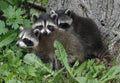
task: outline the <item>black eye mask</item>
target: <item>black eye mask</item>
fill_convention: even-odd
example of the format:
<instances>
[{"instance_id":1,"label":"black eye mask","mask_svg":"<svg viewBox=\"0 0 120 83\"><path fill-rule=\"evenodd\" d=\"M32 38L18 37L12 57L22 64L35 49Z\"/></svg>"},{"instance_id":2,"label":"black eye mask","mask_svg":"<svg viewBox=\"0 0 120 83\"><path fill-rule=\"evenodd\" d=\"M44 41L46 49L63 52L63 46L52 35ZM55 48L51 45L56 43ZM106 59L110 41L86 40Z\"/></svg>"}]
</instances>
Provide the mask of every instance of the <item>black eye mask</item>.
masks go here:
<instances>
[{"instance_id":1,"label":"black eye mask","mask_svg":"<svg viewBox=\"0 0 120 83\"><path fill-rule=\"evenodd\" d=\"M36 25L36 29L42 30L43 28L43 26L41 25L37 26Z\"/></svg>"},{"instance_id":2,"label":"black eye mask","mask_svg":"<svg viewBox=\"0 0 120 83\"><path fill-rule=\"evenodd\" d=\"M60 28L65 29L71 28L69 27L71 26L67 23L60 23L59 26Z\"/></svg>"},{"instance_id":3,"label":"black eye mask","mask_svg":"<svg viewBox=\"0 0 120 83\"><path fill-rule=\"evenodd\" d=\"M50 31L54 31L55 29L55 27L50 25L47 26L47 27Z\"/></svg>"},{"instance_id":4,"label":"black eye mask","mask_svg":"<svg viewBox=\"0 0 120 83\"><path fill-rule=\"evenodd\" d=\"M32 41L26 38L24 38L23 41L27 46L33 46L34 45Z\"/></svg>"}]
</instances>

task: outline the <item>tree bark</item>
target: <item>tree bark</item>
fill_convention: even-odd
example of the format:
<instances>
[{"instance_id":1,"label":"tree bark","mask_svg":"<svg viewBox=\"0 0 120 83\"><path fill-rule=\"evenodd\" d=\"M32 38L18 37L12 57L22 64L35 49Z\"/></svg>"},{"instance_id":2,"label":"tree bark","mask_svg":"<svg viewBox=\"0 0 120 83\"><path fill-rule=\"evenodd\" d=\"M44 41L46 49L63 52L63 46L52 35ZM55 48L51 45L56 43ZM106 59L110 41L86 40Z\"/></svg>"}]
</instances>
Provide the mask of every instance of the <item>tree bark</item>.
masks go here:
<instances>
[{"instance_id":1,"label":"tree bark","mask_svg":"<svg viewBox=\"0 0 120 83\"><path fill-rule=\"evenodd\" d=\"M103 41L105 42L108 47L110 53L113 57L115 56L119 56L120 54L120 0L48 0L48 6L47 11L49 11L51 9L57 10L58 9L64 8L64 9L68 8L72 10L76 13L81 16L88 17L89 17L95 21L98 26L98 27L100 30L103 37Z\"/></svg>"}]
</instances>

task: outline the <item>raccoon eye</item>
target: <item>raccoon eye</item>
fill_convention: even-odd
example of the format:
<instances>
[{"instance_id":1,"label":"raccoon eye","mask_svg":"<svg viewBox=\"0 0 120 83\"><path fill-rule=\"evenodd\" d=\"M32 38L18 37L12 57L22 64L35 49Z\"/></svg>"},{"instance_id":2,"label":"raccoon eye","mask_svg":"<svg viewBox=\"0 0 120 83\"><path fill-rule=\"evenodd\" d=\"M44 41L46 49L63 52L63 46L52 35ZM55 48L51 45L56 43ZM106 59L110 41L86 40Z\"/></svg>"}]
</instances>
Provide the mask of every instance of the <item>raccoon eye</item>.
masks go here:
<instances>
[{"instance_id":1,"label":"raccoon eye","mask_svg":"<svg viewBox=\"0 0 120 83\"><path fill-rule=\"evenodd\" d=\"M26 38L24 38L23 41L27 46L33 46L33 42Z\"/></svg>"},{"instance_id":2,"label":"raccoon eye","mask_svg":"<svg viewBox=\"0 0 120 83\"><path fill-rule=\"evenodd\" d=\"M54 31L55 29L55 27L50 25L47 26L47 27L50 31Z\"/></svg>"},{"instance_id":3,"label":"raccoon eye","mask_svg":"<svg viewBox=\"0 0 120 83\"><path fill-rule=\"evenodd\" d=\"M42 30L43 28L43 26L41 24L40 26L36 26L36 29Z\"/></svg>"}]
</instances>

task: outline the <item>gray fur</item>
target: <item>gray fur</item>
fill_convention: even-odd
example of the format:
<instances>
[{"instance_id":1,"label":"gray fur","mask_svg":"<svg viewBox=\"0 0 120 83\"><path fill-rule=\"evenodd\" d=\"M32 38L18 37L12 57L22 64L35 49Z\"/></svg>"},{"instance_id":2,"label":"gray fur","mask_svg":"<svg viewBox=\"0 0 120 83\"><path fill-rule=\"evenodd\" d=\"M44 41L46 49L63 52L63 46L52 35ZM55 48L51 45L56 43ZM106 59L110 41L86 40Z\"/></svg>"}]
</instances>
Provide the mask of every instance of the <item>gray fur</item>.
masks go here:
<instances>
[{"instance_id":1,"label":"gray fur","mask_svg":"<svg viewBox=\"0 0 120 83\"><path fill-rule=\"evenodd\" d=\"M100 57L102 53L100 53L104 50L105 50L101 37L100 31L99 31L97 26L93 20L92 19L79 16L69 9L64 9L62 10L63 9L54 11L54 14L49 13L51 14L51 16L57 15L56 16L57 18L55 20L59 27L63 29L67 32L71 32L77 36L79 40L83 41L81 42L83 46L85 51L86 51L86 54L88 58L95 57ZM53 13L53 10L52 11Z\"/></svg>"},{"instance_id":2,"label":"gray fur","mask_svg":"<svg viewBox=\"0 0 120 83\"><path fill-rule=\"evenodd\" d=\"M61 68L61 64L60 63L56 58L55 53L54 55L55 51L55 50L53 46L54 41L57 40L61 42L65 48L68 55L68 60L70 64L74 64L74 63L77 59L81 62L84 61L84 57L85 57L83 48L80 42L77 37L70 33L56 29L55 31L48 35L40 35L40 37L35 37L33 34L34 34L34 30L36 29L29 28L28 29L24 31L23 29L24 34L25 33L31 33L26 38L30 39L28 37L32 38L36 40L37 40L38 43L37 46L31 46L32 51L38 56L39 56L41 60L45 63L49 63L51 64L52 62L53 68L53 69L57 69ZM33 42L35 43L34 40ZM32 33L31 32L32 30Z\"/></svg>"}]
</instances>

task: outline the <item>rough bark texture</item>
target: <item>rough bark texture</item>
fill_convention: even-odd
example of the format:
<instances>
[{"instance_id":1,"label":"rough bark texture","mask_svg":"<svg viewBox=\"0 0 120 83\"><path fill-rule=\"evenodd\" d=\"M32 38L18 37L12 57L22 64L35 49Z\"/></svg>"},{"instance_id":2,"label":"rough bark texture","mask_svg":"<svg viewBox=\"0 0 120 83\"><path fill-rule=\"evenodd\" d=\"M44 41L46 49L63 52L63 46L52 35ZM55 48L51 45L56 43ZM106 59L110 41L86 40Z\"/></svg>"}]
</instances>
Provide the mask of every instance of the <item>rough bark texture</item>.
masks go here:
<instances>
[{"instance_id":1,"label":"rough bark texture","mask_svg":"<svg viewBox=\"0 0 120 83\"><path fill-rule=\"evenodd\" d=\"M71 9L79 15L81 16L88 17L92 18L97 24L100 30L103 37L103 41L106 43L109 49L110 54L114 57L115 56L119 56L120 54L120 0L48 0L48 6L47 11L51 10L49 9L53 9L55 10L63 8L67 8ZM120 63L120 58L118 58L118 59Z\"/></svg>"}]
</instances>

